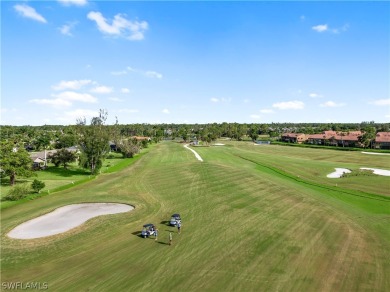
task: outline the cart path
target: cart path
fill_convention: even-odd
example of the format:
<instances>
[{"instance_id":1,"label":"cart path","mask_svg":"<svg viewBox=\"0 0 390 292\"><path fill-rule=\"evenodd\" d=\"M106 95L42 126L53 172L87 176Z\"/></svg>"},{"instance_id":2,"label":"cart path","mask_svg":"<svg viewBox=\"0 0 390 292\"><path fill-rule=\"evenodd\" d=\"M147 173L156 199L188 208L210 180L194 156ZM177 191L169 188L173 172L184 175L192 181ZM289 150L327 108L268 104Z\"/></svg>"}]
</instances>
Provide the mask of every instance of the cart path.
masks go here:
<instances>
[{"instance_id":1,"label":"cart path","mask_svg":"<svg viewBox=\"0 0 390 292\"><path fill-rule=\"evenodd\" d=\"M187 144L183 146L193 152L195 156L198 160L203 162L203 160L199 154L194 150L190 148L188 144Z\"/></svg>"}]
</instances>

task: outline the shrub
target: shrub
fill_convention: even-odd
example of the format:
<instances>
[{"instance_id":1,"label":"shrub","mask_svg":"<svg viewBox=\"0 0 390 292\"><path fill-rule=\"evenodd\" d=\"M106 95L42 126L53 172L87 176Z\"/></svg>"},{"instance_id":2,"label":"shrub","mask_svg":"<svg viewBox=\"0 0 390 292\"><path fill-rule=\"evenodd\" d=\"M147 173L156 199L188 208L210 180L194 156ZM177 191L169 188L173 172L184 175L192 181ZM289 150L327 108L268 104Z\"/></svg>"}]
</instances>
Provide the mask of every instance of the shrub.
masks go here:
<instances>
[{"instance_id":1,"label":"shrub","mask_svg":"<svg viewBox=\"0 0 390 292\"><path fill-rule=\"evenodd\" d=\"M24 198L29 194L30 190L30 189L26 183L24 183L22 184L13 186L6 196L5 195L4 200L13 201L15 201L20 200Z\"/></svg>"},{"instance_id":2,"label":"shrub","mask_svg":"<svg viewBox=\"0 0 390 292\"><path fill-rule=\"evenodd\" d=\"M344 178L350 177L363 176L375 176L375 175L372 170L356 170L358 171L353 171L350 173L343 173L341 177Z\"/></svg>"},{"instance_id":3,"label":"shrub","mask_svg":"<svg viewBox=\"0 0 390 292\"><path fill-rule=\"evenodd\" d=\"M32 182L31 187L36 193L38 193L45 187L45 183L36 179Z\"/></svg>"}]
</instances>

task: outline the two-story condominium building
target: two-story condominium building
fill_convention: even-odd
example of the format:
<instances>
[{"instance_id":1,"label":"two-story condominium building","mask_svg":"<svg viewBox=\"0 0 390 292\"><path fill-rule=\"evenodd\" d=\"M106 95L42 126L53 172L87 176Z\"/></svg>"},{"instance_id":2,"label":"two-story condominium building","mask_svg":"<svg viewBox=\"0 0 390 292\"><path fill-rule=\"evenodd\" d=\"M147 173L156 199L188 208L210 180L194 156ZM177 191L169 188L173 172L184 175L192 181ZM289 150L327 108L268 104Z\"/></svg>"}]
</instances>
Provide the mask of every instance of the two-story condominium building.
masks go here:
<instances>
[{"instance_id":1,"label":"two-story condominium building","mask_svg":"<svg viewBox=\"0 0 390 292\"><path fill-rule=\"evenodd\" d=\"M378 132L376 135L374 144L375 146L373 147L380 149L390 149L390 132Z\"/></svg>"},{"instance_id":2,"label":"two-story condominium building","mask_svg":"<svg viewBox=\"0 0 390 292\"><path fill-rule=\"evenodd\" d=\"M300 144L306 141L307 139L305 134L301 133L284 133L283 135L282 133L281 139L283 142L298 143Z\"/></svg>"}]
</instances>

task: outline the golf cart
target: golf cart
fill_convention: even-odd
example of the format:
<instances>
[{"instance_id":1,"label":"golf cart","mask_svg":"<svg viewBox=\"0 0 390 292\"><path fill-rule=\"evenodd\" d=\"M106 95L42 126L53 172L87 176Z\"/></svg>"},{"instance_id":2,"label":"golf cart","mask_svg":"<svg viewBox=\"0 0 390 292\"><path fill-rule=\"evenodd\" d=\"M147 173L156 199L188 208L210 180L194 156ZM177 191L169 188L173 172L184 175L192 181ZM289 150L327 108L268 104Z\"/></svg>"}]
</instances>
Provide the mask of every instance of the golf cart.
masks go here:
<instances>
[{"instance_id":1,"label":"golf cart","mask_svg":"<svg viewBox=\"0 0 390 292\"><path fill-rule=\"evenodd\" d=\"M170 225L172 226L176 226L178 222L181 222L181 219L180 214L173 214L171 217L170 221Z\"/></svg>"},{"instance_id":2,"label":"golf cart","mask_svg":"<svg viewBox=\"0 0 390 292\"><path fill-rule=\"evenodd\" d=\"M142 228L141 236L144 238L154 235L154 237L156 233L155 232L156 228L154 224L148 223L150 224L147 224L143 225L143 230Z\"/></svg>"}]
</instances>

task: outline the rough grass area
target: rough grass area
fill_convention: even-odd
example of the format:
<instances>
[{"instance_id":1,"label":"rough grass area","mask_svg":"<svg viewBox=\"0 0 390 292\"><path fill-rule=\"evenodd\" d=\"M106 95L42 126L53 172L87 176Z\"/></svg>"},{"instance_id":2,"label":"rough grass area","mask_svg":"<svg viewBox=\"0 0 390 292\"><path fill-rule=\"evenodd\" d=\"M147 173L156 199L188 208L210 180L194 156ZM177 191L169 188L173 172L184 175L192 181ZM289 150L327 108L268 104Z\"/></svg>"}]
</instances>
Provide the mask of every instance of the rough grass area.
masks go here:
<instances>
[{"instance_id":1,"label":"rough grass area","mask_svg":"<svg viewBox=\"0 0 390 292\"><path fill-rule=\"evenodd\" d=\"M255 146L250 142L236 142L224 141L229 147L203 147L195 149L205 161L200 162L183 145L170 142L160 143L130 166L117 172L100 176L94 180L34 201L2 210L1 243L2 267L1 272L2 282L47 282L50 290L59 291L142 291L154 289L160 291L385 291L390 285L389 273L390 237L389 223L390 219L389 177L367 177L367 181L359 183L360 177L339 179L337 186L325 176L336 167L360 168L363 161L365 167L386 168L389 162L387 157L373 158L368 161L366 156L357 152L344 152L276 146ZM134 205L136 209L129 213L98 217L75 229L60 235L34 240L12 240L5 235L18 224L64 205L81 202L116 202ZM155 223L160 230L158 240L141 238L139 234L144 223ZM166 224L172 214L177 212L183 216L182 234ZM173 246L167 245L169 231L173 231Z\"/></svg>"},{"instance_id":2,"label":"rough grass area","mask_svg":"<svg viewBox=\"0 0 390 292\"><path fill-rule=\"evenodd\" d=\"M56 168L53 164L49 164L45 170L35 171L35 176L28 178L22 178L18 177L16 184L26 184L30 187L32 180L37 179L43 181L45 184L45 188L38 194L32 193L24 199L19 201L1 201L1 209L7 208L16 204L24 203L49 194L60 191L65 190L94 179L96 177L91 175L89 171L78 166L77 161L69 165L66 169L61 166ZM136 154L134 158L122 158L121 153L110 153L104 162L101 171L101 175L103 174L116 172L121 170L136 162L141 157L156 145L151 145L147 148L142 149L140 153ZM7 177L1 179L1 187L0 198L5 197L11 188L9 184L9 178Z\"/></svg>"}]
</instances>

